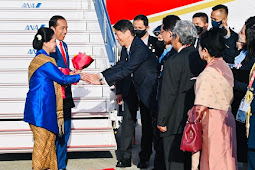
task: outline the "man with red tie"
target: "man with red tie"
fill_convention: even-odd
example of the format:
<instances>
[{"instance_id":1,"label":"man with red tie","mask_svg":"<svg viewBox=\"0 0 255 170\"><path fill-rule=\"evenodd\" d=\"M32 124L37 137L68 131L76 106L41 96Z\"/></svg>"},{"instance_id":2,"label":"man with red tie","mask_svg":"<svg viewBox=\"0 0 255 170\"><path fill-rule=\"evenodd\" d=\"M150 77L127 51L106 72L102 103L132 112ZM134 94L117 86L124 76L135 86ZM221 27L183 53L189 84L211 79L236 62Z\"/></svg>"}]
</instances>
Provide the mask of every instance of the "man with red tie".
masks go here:
<instances>
[{"instance_id":1,"label":"man with red tie","mask_svg":"<svg viewBox=\"0 0 255 170\"><path fill-rule=\"evenodd\" d=\"M62 86L63 105L64 117L64 126L65 132L63 136L60 136L62 137L57 136L56 141L56 149L58 165L58 169L66 169L67 161L67 142L68 142L71 130L71 109L75 106L73 101L71 89L71 85L65 85L67 86ZM63 73L66 74L70 71L69 66L69 56L68 51L67 44L63 41L66 35L67 31L67 23L64 17L56 15L50 19L49 23L49 27L54 30L54 31L56 35L56 44L57 42L56 52L50 54L51 57L55 58L56 61L58 66Z\"/></svg>"}]
</instances>

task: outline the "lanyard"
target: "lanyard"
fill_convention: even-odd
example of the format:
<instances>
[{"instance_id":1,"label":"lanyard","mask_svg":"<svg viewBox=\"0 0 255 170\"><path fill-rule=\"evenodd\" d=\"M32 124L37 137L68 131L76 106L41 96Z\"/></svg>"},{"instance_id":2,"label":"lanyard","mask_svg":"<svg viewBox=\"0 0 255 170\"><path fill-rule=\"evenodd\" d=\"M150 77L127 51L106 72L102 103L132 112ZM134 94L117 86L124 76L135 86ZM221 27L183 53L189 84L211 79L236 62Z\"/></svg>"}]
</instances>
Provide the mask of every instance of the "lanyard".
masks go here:
<instances>
[{"instance_id":1,"label":"lanyard","mask_svg":"<svg viewBox=\"0 0 255 170\"><path fill-rule=\"evenodd\" d=\"M255 75L255 70L254 70L250 81L248 87L249 88L251 89L252 85L254 81Z\"/></svg>"}]
</instances>

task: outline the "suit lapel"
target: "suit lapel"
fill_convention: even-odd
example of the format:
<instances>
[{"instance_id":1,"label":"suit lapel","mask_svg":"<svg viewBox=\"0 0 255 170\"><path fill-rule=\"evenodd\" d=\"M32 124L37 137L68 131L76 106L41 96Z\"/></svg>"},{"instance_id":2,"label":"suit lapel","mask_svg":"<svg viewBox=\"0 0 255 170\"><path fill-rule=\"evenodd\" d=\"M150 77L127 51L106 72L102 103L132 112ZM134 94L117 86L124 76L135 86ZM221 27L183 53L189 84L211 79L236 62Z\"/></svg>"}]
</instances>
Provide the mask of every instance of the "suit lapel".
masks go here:
<instances>
[{"instance_id":1,"label":"suit lapel","mask_svg":"<svg viewBox=\"0 0 255 170\"><path fill-rule=\"evenodd\" d=\"M56 52L59 57L58 58L59 62L58 62L60 67L65 68L66 68L65 62L59 48L56 46ZM65 50L66 54L67 65L69 69L69 57L67 47L67 46L63 41L63 46Z\"/></svg>"}]
</instances>

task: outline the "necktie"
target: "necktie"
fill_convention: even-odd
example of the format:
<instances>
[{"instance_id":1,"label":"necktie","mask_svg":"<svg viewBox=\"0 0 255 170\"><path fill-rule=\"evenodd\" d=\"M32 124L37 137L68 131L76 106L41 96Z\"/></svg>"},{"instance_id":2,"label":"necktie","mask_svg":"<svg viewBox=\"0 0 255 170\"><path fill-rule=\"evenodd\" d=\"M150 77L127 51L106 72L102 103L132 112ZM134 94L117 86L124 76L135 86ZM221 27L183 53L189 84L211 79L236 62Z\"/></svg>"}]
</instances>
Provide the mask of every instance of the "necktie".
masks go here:
<instances>
[{"instance_id":1,"label":"necktie","mask_svg":"<svg viewBox=\"0 0 255 170\"><path fill-rule=\"evenodd\" d=\"M131 51L127 50L127 56L128 54L127 60L131 59L130 58L130 52Z\"/></svg>"},{"instance_id":2,"label":"necktie","mask_svg":"<svg viewBox=\"0 0 255 170\"><path fill-rule=\"evenodd\" d=\"M60 43L59 43L62 56L66 65L66 67L68 67L67 64L66 56L63 48L62 42L60 40Z\"/></svg>"}]
</instances>

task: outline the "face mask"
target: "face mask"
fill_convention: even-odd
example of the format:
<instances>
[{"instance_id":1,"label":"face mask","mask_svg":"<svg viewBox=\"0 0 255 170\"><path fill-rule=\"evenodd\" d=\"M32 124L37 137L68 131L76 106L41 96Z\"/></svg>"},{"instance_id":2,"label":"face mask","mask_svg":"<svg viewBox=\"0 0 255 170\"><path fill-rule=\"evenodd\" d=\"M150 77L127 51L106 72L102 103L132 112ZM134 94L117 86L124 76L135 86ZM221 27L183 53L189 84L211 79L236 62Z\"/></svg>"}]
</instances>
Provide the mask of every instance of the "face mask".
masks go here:
<instances>
[{"instance_id":1,"label":"face mask","mask_svg":"<svg viewBox=\"0 0 255 170\"><path fill-rule=\"evenodd\" d=\"M195 26L197 30L197 33L198 35L202 33L203 29L203 27L197 26Z\"/></svg>"},{"instance_id":2,"label":"face mask","mask_svg":"<svg viewBox=\"0 0 255 170\"><path fill-rule=\"evenodd\" d=\"M164 41L159 41L158 39L157 43L156 43L159 48L164 48L165 46Z\"/></svg>"},{"instance_id":3,"label":"face mask","mask_svg":"<svg viewBox=\"0 0 255 170\"><path fill-rule=\"evenodd\" d=\"M222 20L218 22L217 22L213 20L212 21L212 27L219 28L222 23Z\"/></svg>"},{"instance_id":4,"label":"face mask","mask_svg":"<svg viewBox=\"0 0 255 170\"><path fill-rule=\"evenodd\" d=\"M135 35L139 38L142 38L146 33L146 29L142 30L133 30L135 31Z\"/></svg>"}]
</instances>

